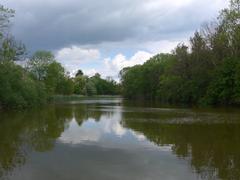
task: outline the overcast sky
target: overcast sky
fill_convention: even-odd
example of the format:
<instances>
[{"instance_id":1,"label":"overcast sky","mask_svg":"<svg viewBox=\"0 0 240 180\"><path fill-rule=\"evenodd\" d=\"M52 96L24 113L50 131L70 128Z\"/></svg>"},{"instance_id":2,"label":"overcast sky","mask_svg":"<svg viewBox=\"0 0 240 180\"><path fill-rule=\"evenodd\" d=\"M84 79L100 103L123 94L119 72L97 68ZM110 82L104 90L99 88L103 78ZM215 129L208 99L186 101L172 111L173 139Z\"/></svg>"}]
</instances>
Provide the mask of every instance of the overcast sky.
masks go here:
<instances>
[{"instance_id":1,"label":"overcast sky","mask_svg":"<svg viewBox=\"0 0 240 180\"><path fill-rule=\"evenodd\" d=\"M113 76L116 78L119 71L124 67L143 63L156 53L165 52L170 52L179 42L186 42L189 38L203 23L214 20L217 16L219 11L227 6L227 0L124 0L1 0L1 4L16 10L16 16L13 22L12 31L16 38L23 41L31 53L37 50L51 50L59 61L72 73L78 69L81 69L89 75L99 72L104 76Z\"/></svg>"}]
</instances>

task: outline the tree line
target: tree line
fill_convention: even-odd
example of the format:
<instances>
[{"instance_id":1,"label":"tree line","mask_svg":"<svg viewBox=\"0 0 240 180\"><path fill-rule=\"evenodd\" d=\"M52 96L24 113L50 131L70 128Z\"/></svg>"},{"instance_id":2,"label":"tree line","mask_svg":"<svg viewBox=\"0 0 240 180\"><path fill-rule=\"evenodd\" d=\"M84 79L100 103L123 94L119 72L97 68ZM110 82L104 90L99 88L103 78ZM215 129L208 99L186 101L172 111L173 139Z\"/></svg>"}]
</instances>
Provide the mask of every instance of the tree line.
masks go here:
<instances>
[{"instance_id":1,"label":"tree line","mask_svg":"<svg viewBox=\"0 0 240 180\"><path fill-rule=\"evenodd\" d=\"M75 77L71 77L69 73L64 68L60 63L58 63L53 54L49 51L38 51L29 57L28 58L26 47L22 42L15 40L14 36L10 34L10 21L14 16L14 10L6 8L0 5L0 108L24 108L44 104L51 99L54 95L69 95L73 94L86 95L112 95L119 94L119 86L112 78L103 79L98 73L91 77L85 76L81 70L78 71ZM20 66L18 62L27 61L25 66Z\"/></svg>"},{"instance_id":2,"label":"tree line","mask_svg":"<svg viewBox=\"0 0 240 180\"><path fill-rule=\"evenodd\" d=\"M188 104L217 105L240 104L240 0L231 0L229 7L221 11L217 19L213 22L208 23L201 27L201 29L195 32L194 36L190 38L190 46L182 43L177 46L170 54L159 54L153 57L144 64L122 69L120 73L123 92L124 97L134 99L148 99L165 103L184 103Z\"/></svg>"},{"instance_id":3,"label":"tree line","mask_svg":"<svg viewBox=\"0 0 240 180\"><path fill-rule=\"evenodd\" d=\"M80 69L75 77L71 77L61 64L57 62L53 54L48 51L38 51L28 58L25 45L21 42L16 40L10 32L10 21L14 16L14 10L6 8L0 5L0 107L26 107L46 103L52 97L57 94L69 95L73 94L88 95L113 95L122 93L126 98L133 99L144 99L166 103L207 104L240 104L240 0L230 0L229 7L221 11L216 21L206 24L190 38L190 45L180 44L170 53L166 54L159 54L153 57L144 64L122 69L120 73L121 81L120 85L110 78L104 79L97 73L92 77L87 77ZM17 61L27 60L25 67L18 65Z\"/></svg>"}]
</instances>

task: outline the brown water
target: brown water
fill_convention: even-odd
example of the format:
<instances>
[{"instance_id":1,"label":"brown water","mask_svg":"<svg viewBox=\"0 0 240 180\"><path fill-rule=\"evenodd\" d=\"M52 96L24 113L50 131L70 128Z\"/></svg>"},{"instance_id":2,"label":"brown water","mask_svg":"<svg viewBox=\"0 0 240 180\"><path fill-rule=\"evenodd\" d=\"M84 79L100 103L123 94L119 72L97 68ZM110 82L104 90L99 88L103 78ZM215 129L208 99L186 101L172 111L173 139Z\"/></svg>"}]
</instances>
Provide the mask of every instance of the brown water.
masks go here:
<instances>
[{"instance_id":1,"label":"brown water","mask_svg":"<svg viewBox=\"0 0 240 180\"><path fill-rule=\"evenodd\" d=\"M0 179L19 180L77 180L81 179L120 180L162 180L223 179L240 179L240 111L236 109L199 109L177 108L160 108L137 104L124 103L121 98L106 98L96 99L92 98L52 105L36 110L21 112L0 112Z\"/></svg>"}]
</instances>

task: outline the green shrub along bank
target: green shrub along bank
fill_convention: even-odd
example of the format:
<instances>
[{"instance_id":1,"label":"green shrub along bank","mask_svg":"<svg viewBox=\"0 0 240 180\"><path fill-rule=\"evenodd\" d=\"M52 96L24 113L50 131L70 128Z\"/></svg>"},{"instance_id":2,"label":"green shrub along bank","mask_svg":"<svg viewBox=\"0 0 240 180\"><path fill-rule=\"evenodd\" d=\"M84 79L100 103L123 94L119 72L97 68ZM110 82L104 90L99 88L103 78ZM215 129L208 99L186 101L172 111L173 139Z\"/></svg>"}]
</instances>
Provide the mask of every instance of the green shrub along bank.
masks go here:
<instances>
[{"instance_id":1,"label":"green shrub along bank","mask_svg":"<svg viewBox=\"0 0 240 180\"><path fill-rule=\"evenodd\" d=\"M178 103L211 105L227 105L240 104L240 7L240 0L231 0L229 8L222 10L216 22L212 22L206 25L196 32L192 38L190 38L190 45L179 44L171 54L158 54L142 65L138 65L130 68L125 68L120 72L123 91L123 95L128 98L137 99L145 99L156 100L165 103Z\"/></svg>"},{"instance_id":2,"label":"green shrub along bank","mask_svg":"<svg viewBox=\"0 0 240 180\"><path fill-rule=\"evenodd\" d=\"M30 106L38 105L43 104L47 101L47 96L44 84L38 82L33 79L26 70L10 61L2 61L4 62L0 62L0 100L1 106L9 108L24 108Z\"/></svg>"},{"instance_id":3,"label":"green shrub along bank","mask_svg":"<svg viewBox=\"0 0 240 180\"><path fill-rule=\"evenodd\" d=\"M0 108L24 108L44 104L56 95L70 95L74 94L83 95L112 95L119 94L119 86L112 78L102 79L98 73L92 77L85 76L80 69L77 73L73 79L60 63L58 63L53 54L48 51L38 51L28 58L26 54L26 49L23 43L16 41L14 37L10 33L9 25L11 20L14 16L14 11L0 5ZM20 66L18 62L24 63L24 66Z\"/></svg>"}]
</instances>

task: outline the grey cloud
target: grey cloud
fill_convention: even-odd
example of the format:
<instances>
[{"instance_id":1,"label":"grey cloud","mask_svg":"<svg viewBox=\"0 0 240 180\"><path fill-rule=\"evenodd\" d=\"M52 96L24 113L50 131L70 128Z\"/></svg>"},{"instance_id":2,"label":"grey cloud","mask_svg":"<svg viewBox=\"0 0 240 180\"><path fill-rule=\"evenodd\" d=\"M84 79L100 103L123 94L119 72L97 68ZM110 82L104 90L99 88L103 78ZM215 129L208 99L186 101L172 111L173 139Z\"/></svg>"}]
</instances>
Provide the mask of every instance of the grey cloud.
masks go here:
<instances>
[{"instance_id":1,"label":"grey cloud","mask_svg":"<svg viewBox=\"0 0 240 180\"><path fill-rule=\"evenodd\" d=\"M196 29L204 21L210 19L216 14L218 7L214 7L214 3L210 4L208 0L203 0L200 2L197 0L193 0L185 6L172 8L174 1L162 0L164 5L148 8L149 3L153 2L157 4L160 0L100 0L51 0L43 2L42 0L9 0L4 3L10 7L16 9L16 17L14 22L13 31L17 38L25 42L30 50L43 49L48 49L55 50L72 44L85 45L92 45L107 42L120 42L131 39L136 42L168 40L185 36Z\"/></svg>"}]
</instances>

